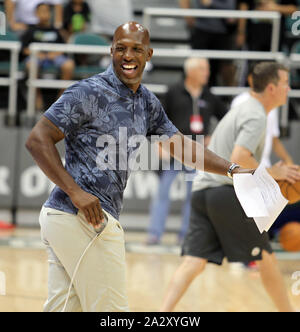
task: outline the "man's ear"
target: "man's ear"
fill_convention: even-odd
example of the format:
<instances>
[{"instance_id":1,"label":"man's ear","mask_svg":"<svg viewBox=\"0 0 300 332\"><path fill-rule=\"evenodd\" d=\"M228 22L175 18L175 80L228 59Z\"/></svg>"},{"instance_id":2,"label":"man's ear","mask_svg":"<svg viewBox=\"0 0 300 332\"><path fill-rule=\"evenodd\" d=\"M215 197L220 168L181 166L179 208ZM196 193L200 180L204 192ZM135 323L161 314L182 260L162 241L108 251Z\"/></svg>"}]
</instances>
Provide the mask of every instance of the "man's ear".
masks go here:
<instances>
[{"instance_id":1,"label":"man's ear","mask_svg":"<svg viewBox=\"0 0 300 332\"><path fill-rule=\"evenodd\" d=\"M110 50L110 55L112 58L113 54L113 47L111 47Z\"/></svg>"},{"instance_id":2,"label":"man's ear","mask_svg":"<svg viewBox=\"0 0 300 332\"><path fill-rule=\"evenodd\" d=\"M274 83L270 83L269 86L269 90L273 95L275 93L276 89L276 85Z\"/></svg>"},{"instance_id":3,"label":"man's ear","mask_svg":"<svg viewBox=\"0 0 300 332\"><path fill-rule=\"evenodd\" d=\"M146 61L150 61L152 57L153 53L153 49L151 48L149 48L148 51L147 57Z\"/></svg>"}]
</instances>

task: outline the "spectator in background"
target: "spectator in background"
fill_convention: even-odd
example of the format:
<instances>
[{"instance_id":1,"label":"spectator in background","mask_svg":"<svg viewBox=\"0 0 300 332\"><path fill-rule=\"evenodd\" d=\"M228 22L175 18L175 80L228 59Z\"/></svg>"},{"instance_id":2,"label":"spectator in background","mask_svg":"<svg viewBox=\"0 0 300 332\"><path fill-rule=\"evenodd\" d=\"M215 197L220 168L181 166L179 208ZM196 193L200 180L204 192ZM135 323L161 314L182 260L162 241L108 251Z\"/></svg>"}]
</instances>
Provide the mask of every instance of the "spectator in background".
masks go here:
<instances>
[{"instance_id":1,"label":"spectator in background","mask_svg":"<svg viewBox=\"0 0 300 332\"><path fill-rule=\"evenodd\" d=\"M191 48L196 49L223 50L232 50L234 47L234 38L231 29L235 21L229 19L211 18L196 18L188 17L185 19L190 30L190 34ZM218 85L221 78L221 85L231 86L234 85L234 67L232 63L233 62L223 61L222 62L213 60L211 63L212 70L210 84L213 85ZM236 0L200 0L196 1L186 0L180 0L180 6L183 8L190 8L220 10L232 10L236 9ZM218 79L218 74L220 74L220 78Z\"/></svg>"},{"instance_id":2,"label":"spectator in background","mask_svg":"<svg viewBox=\"0 0 300 332\"><path fill-rule=\"evenodd\" d=\"M249 50L258 51L270 51L271 47L272 26L271 21L266 20L254 19L244 20L246 19L240 19L238 23L238 43L241 48L247 43ZM278 11L282 16L281 22L280 41L279 50L281 50L284 42L285 22L286 18L294 12L297 11L297 0L238 0L239 5L239 9L244 10Z\"/></svg>"},{"instance_id":3,"label":"spectator in background","mask_svg":"<svg viewBox=\"0 0 300 332\"><path fill-rule=\"evenodd\" d=\"M67 33L67 37L70 37L74 33L83 32L87 29L87 25L90 21L90 8L86 1L82 0L70 0L64 8L63 19L63 25L64 29Z\"/></svg>"},{"instance_id":4,"label":"spectator in background","mask_svg":"<svg viewBox=\"0 0 300 332\"><path fill-rule=\"evenodd\" d=\"M38 18L35 11L36 6L43 1L41 0L5 0L5 10L7 14L9 28L13 31L21 35L25 32L28 27L34 25L38 24ZM59 29L62 27L63 10L62 4L62 0L47 0L47 3L54 6L54 16L53 23L56 28Z\"/></svg>"},{"instance_id":5,"label":"spectator in background","mask_svg":"<svg viewBox=\"0 0 300 332\"><path fill-rule=\"evenodd\" d=\"M166 96L165 110L169 118L172 122L180 131L186 135L191 135L195 141L197 135L205 135L205 144L208 144L210 136L210 122L212 117L216 117L219 121L226 113L226 108L219 98L212 94L207 87L210 74L210 69L208 59L192 58L188 58L184 64L185 79L170 88ZM176 170L181 167L175 167L175 161L168 156L160 147L160 157L170 163L170 170L164 170L161 172L158 192L151 204L150 209L150 223L148 233L147 244L151 245L159 243L165 228L165 225L170 205L170 189L172 184L177 176L181 171ZM186 233L188 227L190 212L190 204L192 181L193 176L186 178L186 197L182 209L182 223L181 228L178 234L178 243L181 243ZM194 174L193 170L182 167L186 174Z\"/></svg>"},{"instance_id":6,"label":"spectator in background","mask_svg":"<svg viewBox=\"0 0 300 332\"><path fill-rule=\"evenodd\" d=\"M36 15L38 18L38 24L29 28L23 36L22 40L22 44L23 54L28 57L25 60L27 70L29 70L30 64L30 56L29 44L33 42L56 43L65 43L60 33L56 28L51 25L51 14L50 5L47 3L39 3L35 10ZM54 52L39 52L39 60L38 64L40 68L45 69L54 66L61 70L61 80L71 80L74 68L74 61L68 58L62 53L53 51ZM38 88L37 93L36 107L39 111L43 109L43 102L41 93ZM60 95L62 92L60 90Z\"/></svg>"}]
</instances>

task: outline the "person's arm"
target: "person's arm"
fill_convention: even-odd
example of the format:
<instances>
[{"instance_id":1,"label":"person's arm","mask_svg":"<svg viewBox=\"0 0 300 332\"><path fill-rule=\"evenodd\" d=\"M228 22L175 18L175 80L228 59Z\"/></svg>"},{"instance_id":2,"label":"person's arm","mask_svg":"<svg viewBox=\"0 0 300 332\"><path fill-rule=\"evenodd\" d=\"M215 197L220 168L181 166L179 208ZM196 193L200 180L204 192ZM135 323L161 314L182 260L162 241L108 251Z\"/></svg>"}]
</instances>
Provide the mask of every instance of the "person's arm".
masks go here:
<instances>
[{"instance_id":1,"label":"person's arm","mask_svg":"<svg viewBox=\"0 0 300 332\"><path fill-rule=\"evenodd\" d=\"M179 4L181 8L187 9L190 8L190 0L179 0Z\"/></svg>"},{"instance_id":2,"label":"person's arm","mask_svg":"<svg viewBox=\"0 0 300 332\"><path fill-rule=\"evenodd\" d=\"M19 22L16 22L15 17L15 2L14 2L11 0L5 0L5 11L7 16L7 20L9 25L12 30L25 30L27 27L27 25L23 23Z\"/></svg>"},{"instance_id":3,"label":"person's arm","mask_svg":"<svg viewBox=\"0 0 300 332\"><path fill-rule=\"evenodd\" d=\"M164 147L167 143L170 147L170 153L173 157L181 162L187 166L203 171L208 172L214 173L222 175L227 176L227 172L232 163L220 157L205 147L201 144L185 136L182 133L178 132L168 140L163 142ZM255 169L250 169L236 168L232 173L253 173ZM174 144L170 144L171 141Z\"/></svg>"},{"instance_id":4,"label":"person's arm","mask_svg":"<svg viewBox=\"0 0 300 332\"><path fill-rule=\"evenodd\" d=\"M247 23L247 19L241 18L239 18L238 21L237 26L236 45L241 48L242 47L243 47L246 41L246 33ZM239 6L239 10L249 10L249 6L246 2L242 2Z\"/></svg>"},{"instance_id":5,"label":"person's arm","mask_svg":"<svg viewBox=\"0 0 300 332\"><path fill-rule=\"evenodd\" d=\"M300 181L300 174L298 170L298 166L293 165L291 166L285 165L281 162L280 162L267 169L270 175L276 180L285 180L291 183L295 183L295 181ZM231 161L238 164L242 167L247 168L257 168L259 164L258 163L249 150L244 147L239 145L235 145L231 155Z\"/></svg>"},{"instance_id":6,"label":"person's arm","mask_svg":"<svg viewBox=\"0 0 300 332\"><path fill-rule=\"evenodd\" d=\"M256 168L260 165L259 164L253 156L251 152L247 149L244 147L236 144L232 152L230 160L233 162L238 164L245 168Z\"/></svg>"},{"instance_id":7,"label":"person's arm","mask_svg":"<svg viewBox=\"0 0 300 332\"><path fill-rule=\"evenodd\" d=\"M98 198L88 193L81 189L64 167L62 163L57 149L55 144L64 139L64 135L62 131L49 120L43 116L38 122L32 130L26 142L26 147L29 151L38 165L48 178L64 191L69 196L75 207L83 211L88 222L95 226L95 227L104 221L102 209Z\"/></svg>"},{"instance_id":8,"label":"person's arm","mask_svg":"<svg viewBox=\"0 0 300 332\"><path fill-rule=\"evenodd\" d=\"M273 137L273 143L272 147L276 155L285 163L289 165L290 165L294 164L293 160L278 137Z\"/></svg>"},{"instance_id":9,"label":"person's arm","mask_svg":"<svg viewBox=\"0 0 300 332\"><path fill-rule=\"evenodd\" d=\"M63 8L62 4L58 4L54 5L54 25L57 29L61 29L63 26Z\"/></svg>"},{"instance_id":10,"label":"person's arm","mask_svg":"<svg viewBox=\"0 0 300 332\"><path fill-rule=\"evenodd\" d=\"M179 0L179 4L181 8L186 9L187 9L191 8L190 4L190 0ZM195 22L195 18L193 17L185 17L185 20L186 22L189 27L193 27Z\"/></svg>"},{"instance_id":11,"label":"person's arm","mask_svg":"<svg viewBox=\"0 0 300 332\"><path fill-rule=\"evenodd\" d=\"M271 11L277 11L283 15L287 16L288 15L292 14L293 12L297 11L297 6L293 4L284 5L273 3L275 2L267 2L267 3L260 5L258 9L260 10Z\"/></svg>"},{"instance_id":12,"label":"person's arm","mask_svg":"<svg viewBox=\"0 0 300 332\"><path fill-rule=\"evenodd\" d=\"M234 10L235 8L235 1L233 0L200 0L202 4L210 8L211 9L221 9Z\"/></svg>"}]
</instances>

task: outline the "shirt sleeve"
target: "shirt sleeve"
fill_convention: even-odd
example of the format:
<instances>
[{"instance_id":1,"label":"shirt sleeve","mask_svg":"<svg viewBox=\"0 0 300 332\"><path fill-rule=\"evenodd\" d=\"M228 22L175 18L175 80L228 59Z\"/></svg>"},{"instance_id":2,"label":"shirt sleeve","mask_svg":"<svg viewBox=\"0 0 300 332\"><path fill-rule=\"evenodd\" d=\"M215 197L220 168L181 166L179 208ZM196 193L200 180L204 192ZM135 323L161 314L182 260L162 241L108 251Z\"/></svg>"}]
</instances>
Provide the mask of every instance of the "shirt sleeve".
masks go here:
<instances>
[{"instance_id":1,"label":"shirt sleeve","mask_svg":"<svg viewBox=\"0 0 300 332\"><path fill-rule=\"evenodd\" d=\"M51 105L49 109L43 115L50 120L54 124L63 132L65 136L71 135L77 132L78 128L88 119L89 115L88 109L84 107L86 100L91 97L87 92L87 90L79 83L75 83L74 85L67 89L57 101Z\"/></svg>"},{"instance_id":2,"label":"shirt sleeve","mask_svg":"<svg viewBox=\"0 0 300 332\"><path fill-rule=\"evenodd\" d=\"M243 147L250 151L253 155L254 154L262 139L265 134L266 126L266 120L264 120L260 117L255 117L257 118L248 119L241 124L239 132L236 139L235 144Z\"/></svg>"},{"instance_id":3,"label":"shirt sleeve","mask_svg":"<svg viewBox=\"0 0 300 332\"><path fill-rule=\"evenodd\" d=\"M147 137L149 140L151 135L165 135L169 138L171 137L178 132L178 130L168 118L160 102L154 94L150 94L149 110L149 114L150 116L149 121L149 125L147 135Z\"/></svg>"}]
</instances>

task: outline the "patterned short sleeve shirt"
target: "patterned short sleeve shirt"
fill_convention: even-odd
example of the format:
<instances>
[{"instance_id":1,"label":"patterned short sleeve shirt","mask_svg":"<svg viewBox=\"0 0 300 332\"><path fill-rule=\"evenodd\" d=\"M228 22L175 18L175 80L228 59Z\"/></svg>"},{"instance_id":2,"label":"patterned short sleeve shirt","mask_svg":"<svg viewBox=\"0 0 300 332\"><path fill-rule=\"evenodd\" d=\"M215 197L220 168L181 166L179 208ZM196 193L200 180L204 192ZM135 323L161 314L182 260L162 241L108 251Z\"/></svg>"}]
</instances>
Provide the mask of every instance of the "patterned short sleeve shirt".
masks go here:
<instances>
[{"instance_id":1,"label":"patterned short sleeve shirt","mask_svg":"<svg viewBox=\"0 0 300 332\"><path fill-rule=\"evenodd\" d=\"M66 151L65 160L65 168L81 188L99 198L101 206L118 220L122 207L123 195L130 172L128 168L119 166L122 162L126 164L135 149L126 144L134 135L141 135L147 138L151 135L162 135L166 137L171 137L179 131L169 120L156 96L141 84L135 94L117 78L111 65L105 72L80 81L68 88L60 98L45 112L44 116L56 125L65 135L65 147ZM76 215L77 210L66 193L56 186L45 203L45 206L71 213ZM112 145L116 156L113 167L104 167L101 161L105 161L105 165L109 165L110 160L108 156ZM113 145L106 144L112 140Z\"/></svg>"}]
</instances>

